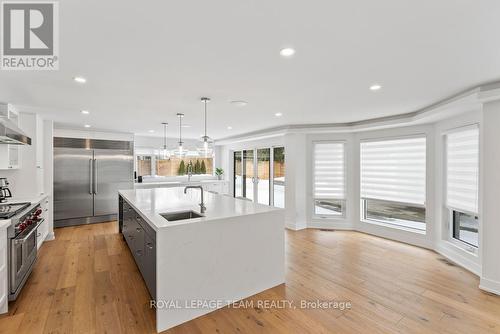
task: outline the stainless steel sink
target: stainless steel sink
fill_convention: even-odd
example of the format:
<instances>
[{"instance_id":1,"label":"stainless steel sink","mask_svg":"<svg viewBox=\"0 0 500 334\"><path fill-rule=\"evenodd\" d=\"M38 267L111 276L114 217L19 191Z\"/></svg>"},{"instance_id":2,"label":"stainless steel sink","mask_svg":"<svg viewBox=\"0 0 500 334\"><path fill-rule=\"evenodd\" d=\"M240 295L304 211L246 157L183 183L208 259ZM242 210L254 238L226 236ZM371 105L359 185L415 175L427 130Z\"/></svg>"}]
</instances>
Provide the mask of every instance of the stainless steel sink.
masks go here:
<instances>
[{"instance_id":1,"label":"stainless steel sink","mask_svg":"<svg viewBox=\"0 0 500 334\"><path fill-rule=\"evenodd\" d=\"M202 217L205 217L199 213L198 213L194 211L190 210L188 211L182 211L169 213L165 213L159 214L168 221L176 221L190 219Z\"/></svg>"}]
</instances>

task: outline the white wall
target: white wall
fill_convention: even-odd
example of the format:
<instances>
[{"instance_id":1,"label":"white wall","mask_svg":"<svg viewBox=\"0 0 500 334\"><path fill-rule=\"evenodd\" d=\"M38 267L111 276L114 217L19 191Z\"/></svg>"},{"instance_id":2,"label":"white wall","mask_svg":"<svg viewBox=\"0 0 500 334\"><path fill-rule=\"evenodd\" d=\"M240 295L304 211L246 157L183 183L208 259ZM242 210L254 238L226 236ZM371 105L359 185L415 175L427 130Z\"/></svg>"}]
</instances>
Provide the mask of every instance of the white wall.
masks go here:
<instances>
[{"instance_id":1,"label":"white wall","mask_svg":"<svg viewBox=\"0 0 500 334\"><path fill-rule=\"evenodd\" d=\"M79 130L60 128L54 128L54 137L77 138L92 139L113 140L130 141L134 140L133 134L127 133L122 133L108 132L89 130Z\"/></svg>"},{"instance_id":2,"label":"white wall","mask_svg":"<svg viewBox=\"0 0 500 334\"><path fill-rule=\"evenodd\" d=\"M482 269L480 287L488 291L500 294L500 184L500 133L499 129L500 125L500 101L495 101L484 104L483 109L483 140L482 177L483 181L482 198L482 227L481 251Z\"/></svg>"}]
</instances>

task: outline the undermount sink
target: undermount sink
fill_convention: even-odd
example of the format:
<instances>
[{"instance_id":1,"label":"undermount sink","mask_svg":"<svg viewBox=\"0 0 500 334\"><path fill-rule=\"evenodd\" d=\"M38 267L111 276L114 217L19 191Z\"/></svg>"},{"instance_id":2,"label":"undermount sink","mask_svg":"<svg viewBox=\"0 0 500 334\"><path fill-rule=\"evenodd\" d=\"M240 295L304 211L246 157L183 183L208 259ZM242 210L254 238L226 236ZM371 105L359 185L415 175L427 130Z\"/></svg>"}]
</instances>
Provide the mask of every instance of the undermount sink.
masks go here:
<instances>
[{"instance_id":1,"label":"undermount sink","mask_svg":"<svg viewBox=\"0 0 500 334\"><path fill-rule=\"evenodd\" d=\"M190 219L204 217L204 216L199 213L198 213L194 211L191 210L187 211L182 211L170 213L165 213L159 214L168 221L176 221Z\"/></svg>"}]
</instances>

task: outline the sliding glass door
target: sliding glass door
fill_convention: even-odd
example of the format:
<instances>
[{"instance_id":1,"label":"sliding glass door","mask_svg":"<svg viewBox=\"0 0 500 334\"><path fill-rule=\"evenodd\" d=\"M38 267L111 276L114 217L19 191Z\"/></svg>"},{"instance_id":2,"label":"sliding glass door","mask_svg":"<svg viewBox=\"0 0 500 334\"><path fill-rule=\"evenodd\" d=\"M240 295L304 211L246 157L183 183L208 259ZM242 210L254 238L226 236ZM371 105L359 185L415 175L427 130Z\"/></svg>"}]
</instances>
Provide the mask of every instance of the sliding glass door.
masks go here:
<instances>
[{"instance_id":1,"label":"sliding glass door","mask_svg":"<svg viewBox=\"0 0 500 334\"><path fill-rule=\"evenodd\" d=\"M243 192L242 197L252 200L255 198L255 189L254 185L255 181L254 169L254 150L244 150L243 153Z\"/></svg>"},{"instance_id":2,"label":"sliding glass door","mask_svg":"<svg viewBox=\"0 0 500 334\"><path fill-rule=\"evenodd\" d=\"M285 170L284 151L284 147L276 147L272 148L267 148L251 149L240 151L235 151L233 155L234 161L234 196L248 199L261 204L272 205L279 207L284 208Z\"/></svg>"},{"instance_id":3,"label":"sliding glass door","mask_svg":"<svg viewBox=\"0 0 500 334\"><path fill-rule=\"evenodd\" d=\"M243 172L242 157L242 153L241 151L238 151L234 152L234 197L243 197Z\"/></svg>"},{"instance_id":4,"label":"sliding glass door","mask_svg":"<svg viewBox=\"0 0 500 334\"><path fill-rule=\"evenodd\" d=\"M256 165L257 170L256 189L256 196L257 202L261 204L270 205L270 190L271 186L270 169L270 148L265 148L263 149L257 149L257 160L256 158L257 166Z\"/></svg>"},{"instance_id":5,"label":"sliding glass door","mask_svg":"<svg viewBox=\"0 0 500 334\"><path fill-rule=\"evenodd\" d=\"M285 151L284 147L273 147L273 157L272 180L272 202L275 207L284 208L285 206Z\"/></svg>"}]
</instances>

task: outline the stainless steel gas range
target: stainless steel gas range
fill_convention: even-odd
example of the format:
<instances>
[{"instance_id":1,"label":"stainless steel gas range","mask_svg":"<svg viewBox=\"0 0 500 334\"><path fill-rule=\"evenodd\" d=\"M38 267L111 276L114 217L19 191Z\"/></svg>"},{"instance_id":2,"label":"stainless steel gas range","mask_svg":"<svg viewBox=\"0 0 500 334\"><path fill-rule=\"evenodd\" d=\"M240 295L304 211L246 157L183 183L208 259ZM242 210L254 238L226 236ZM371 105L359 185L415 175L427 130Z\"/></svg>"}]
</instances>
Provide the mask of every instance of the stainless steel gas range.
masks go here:
<instances>
[{"instance_id":1,"label":"stainless steel gas range","mask_svg":"<svg viewBox=\"0 0 500 334\"><path fill-rule=\"evenodd\" d=\"M7 229L8 247L9 281L9 300L15 300L19 294L33 268L35 262L37 257L37 228L44 221L41 217L42 211L40 204L22 203L2 203L0 206L0 219L11 219L11 224Z\"/></svg>"}]
</instances>

